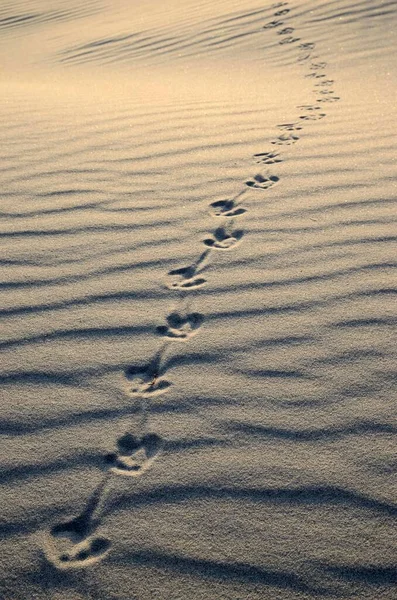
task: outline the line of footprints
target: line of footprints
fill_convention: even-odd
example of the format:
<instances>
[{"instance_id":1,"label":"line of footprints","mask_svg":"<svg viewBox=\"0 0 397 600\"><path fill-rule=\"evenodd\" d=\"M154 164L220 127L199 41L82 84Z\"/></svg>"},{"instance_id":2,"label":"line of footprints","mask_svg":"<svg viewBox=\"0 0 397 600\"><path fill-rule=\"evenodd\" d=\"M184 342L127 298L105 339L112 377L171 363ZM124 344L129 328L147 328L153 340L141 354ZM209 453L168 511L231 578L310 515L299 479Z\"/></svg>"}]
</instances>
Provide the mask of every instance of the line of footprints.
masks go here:
<instances>
[{"instance_id":1,"label":"line of footprints","mask_svg":"<svg viewBox=\"0 0 397 600\"><path fill-rule=\"evenodd\" d=\"M151 397L167 392L172 384L164 378L162 359L168 345L177 342L185 342L198 333L204 321L202 314L180 310L169 314L165 322L156 328L156 334L163 339L163 344L149 365L128 367L124 374L126 392L130 397L140 401L142 421L140 438L127 432L118 439L114 451L105 455L103 460L104 476L96 490L92 493L87 505L77 517L55 524L44 536L44 549L48 560L59 569L66 569L84 567L94 563L106 556L112 546L110 540L97 533L105 508L108 484L113 476L139 477L148 470L163 448L163 440L156 434L150 432L148 402ZM294 28L284 21L290 11L285 1L273 6L275 11L273 20L264 25L264 29L276 29L278 42L282 46L297 44L298 50L297 62L307 64L309 70L304 76L314 80L315 103L297 106L300 113L295 121L278 125L279 135L269 142L275 148L254 155L255 163L263 165L275 165L283 161L278 147L296 144L306 121L319 120L325 117L324 104L339 101L332 88L334 81L325 75L326 63L320 61L314 53L316 44L303 42L296 36ZM196 290L208 282L203 275L213 252L233 250L241 241L245 232L234 223L248 211L241 203L244 196L251 189L264 191L277 184L280 178L273 173L261 172L246 181L242 190L234 198L215 201L209 204L209 211L212 217L220 222L209 237L203 240L203 251L193 264L169 271L169 288L178 292L182 302L189 290Z\"/></svg>"}]
</instances>

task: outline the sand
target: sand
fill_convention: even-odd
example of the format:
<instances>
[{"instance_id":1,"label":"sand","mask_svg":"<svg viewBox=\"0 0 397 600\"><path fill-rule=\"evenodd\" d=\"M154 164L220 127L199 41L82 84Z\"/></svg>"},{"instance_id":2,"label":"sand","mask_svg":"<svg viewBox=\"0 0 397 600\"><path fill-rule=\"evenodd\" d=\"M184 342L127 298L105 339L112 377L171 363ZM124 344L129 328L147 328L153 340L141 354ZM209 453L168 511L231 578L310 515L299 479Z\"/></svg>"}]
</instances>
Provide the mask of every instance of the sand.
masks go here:
<instances>
[{"instance_id":1,"label":"sand","mask_svg":"<svg viewBox=\"0 0 397 600\"><path fill-rule=\"evenodd\" d=\"M116 0L3 0L0 10L2 89L0 110L1 412L1 509L0 598L6 600L297 600L318 598L395 599L397 594L395 359L396 291L396 98L397 4L391 1L301 0L273 4L265 0L140 1Z\"/></svg>"}]
</instances>

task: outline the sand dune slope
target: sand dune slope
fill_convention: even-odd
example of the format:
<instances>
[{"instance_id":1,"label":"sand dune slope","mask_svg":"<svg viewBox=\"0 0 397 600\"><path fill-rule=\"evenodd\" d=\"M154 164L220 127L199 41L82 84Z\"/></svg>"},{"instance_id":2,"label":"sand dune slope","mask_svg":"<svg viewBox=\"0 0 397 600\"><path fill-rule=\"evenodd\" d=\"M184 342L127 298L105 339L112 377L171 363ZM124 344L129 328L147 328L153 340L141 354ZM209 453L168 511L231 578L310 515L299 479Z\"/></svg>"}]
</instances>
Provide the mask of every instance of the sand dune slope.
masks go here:
<instances>
[{"instance_id":1,"label":"sand dune slope","mask_svg":"<svg viewBox=\"0 0 397 600\"><path fill-rule=\"evenodd\" d=\"M0 115L1 412L1 513L0 597L6 600L297 599L331 598L390 599L396 598L396 465L395 442L396 208L395 65L397 13L396 2L301 1L272 3L258 0L141 2L6 0L0 9L3 94Z\"/></svg>"}]
</instances>

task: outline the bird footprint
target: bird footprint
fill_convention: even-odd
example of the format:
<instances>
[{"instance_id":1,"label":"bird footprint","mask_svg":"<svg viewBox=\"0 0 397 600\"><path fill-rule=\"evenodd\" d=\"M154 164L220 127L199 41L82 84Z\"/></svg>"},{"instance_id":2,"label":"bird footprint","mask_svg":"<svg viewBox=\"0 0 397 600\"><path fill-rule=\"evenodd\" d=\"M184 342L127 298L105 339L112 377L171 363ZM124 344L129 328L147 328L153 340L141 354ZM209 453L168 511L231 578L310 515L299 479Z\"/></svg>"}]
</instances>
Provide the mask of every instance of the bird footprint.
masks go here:
<instances>
[{"instance_id":1,"label":"bird footprint","mask_svg":"<svg viewBox=\"0 0 397 600\"><path fill-rule=\"evenodd\" d=\"M129 395L134 396L141 396L145 397L162 394L171 386L171 383L164 379L160 378L159 374L150 365L146 368L142 367L137 367L131 366L126 369L125 373L125 377L127 381L127 390Z\"/></svg>"},{"instance_id":2,"label":"bird footprint","mask_svg":"<svg viewBox=\"0 0 397 600\"><path fill-rule=\"evenodd\" d=\"M274 20L276 21L272 21L263 26L264 29L267 29L274 28L283 24L283 22L282 21L278 21Z\"/></svg>"},{"instance_id":3,"label":"bird footprint","mask_svg":"<svg viewBox=\"0 0 397 600\"><path fill-rule=\"evenodd\" d=\"M258 163L269 164L273 164L282 162L282 158L281 160L279 153L268 152L264 152L266 153L258 153L254 155L254 158L258 158Z\"/></svg>"},{"instance_id":4,"label":"bird footprint","mask_svg":"<svg viewBox=\"0 0 397 600\"><path fill-rule=\"evenodd\" d=\"M295 131L302 130L302 127L297 124L293 123L284 123L286 124L281 124L277 125L278 128L285 131Z\"/></svg>"},{"instance_id":5,"label":"bird footprint","mask_svg":"<svg viewBox=\"0 0 397 600\"><path fill-rule=\"evenodd\" d=\"M243 231L239 230L233 231L229 235L224 228L217 228L214 233L214 237L206 239L202 242L207 246L220 250L227 250L233 247L240 241L243 236Z\"/></svg>"},{"instance_id":6,"label":"bird footprint","mask_svg":"<svg viewBox=\"0 0 397 600\"><path fill-rule=\"evenodd\" d=\"M263 189L267 189L269 188L279 181L279 177L273 175L268 177L262 176L261 174L257 174L250 180L246 181L246 185L252 188Z\"/></svg>"},{"instance_id":7,"label":"bird footprint","mask_svg":"<svg viewBox=\"0 0 397 600\"><path fill-rule=\"evenodd\" d=\"M56 566L61 569L73 568L87 566L96 562L107 554L110 547L110 541L103 537L97 537L93 535L99 524L98 509L106 482L105 478L94 492L90 498L87 505L80 515L67 521L56 524L50 531L50 535L46 537L45 550L48 559Z\"/></svg>"},{"instance_id":8,"label":"bird footprint","mask_svg":"<svg viewBox=\"0 0 397 600\"><path fill-rule=\"evenodd\" d=\"M195 289L203 285L208 281L204 278L199 276L199 274L204 268L208 254L208 250L203 253L195 263L186 267L174 269L168 272L168 275L173 277L178 275L179 279L173 281L168 287L171 289L178 289L182 290L191 289Z\"/></svg>"},{"instance_id":9,"label":"bird footprint","mask_svg":"<svg viewBox=\"0 0 397 600\"><path fill-rule=\"evenodd\" d=\"M299 136L298 136L294 134L282 134L275 140L274 140L270 142L274 145L291 145L295 143L299 140Z\"/></svg>"},{"instance_id":10,"label":"bird footprint","mask_svg":"<svg viewBox=\"0 0 397 600\"><path fill-rule=\"evenodd\" d=\"M167 318L168 326L158 326L156 330L158 334L171 339L180 340L184 340L189 338L195 334L205 319L203 317L200 313L191 313L185 316L181 316L179 313L173 312Z\"/></svg>"},{"instance_id":11,"label":"bird footprint","mask_svg":"<svg viewBox=\"0 0 397 600\"><path fill-rule=\"evenodd\" d=\"M163 446L163 440L157 434L149 434L145 435L141 438L136 437L129 433L125 433L117 442L118 451L107 454L105 458L106 462L110 467L111 472L118 475L137 477L150 468Z\"/></svg>"},{"instance_id":12,"label":"bird footprint","mask_svg":"<svg viewBox=\"0 0 397 600\"><path fill-rule=\"evenodd\" d=\"M234 200L222 200L220 201L216 201L210 204L211 210L211 215L218 217L235 217L243 214L247 211L243 207L237 206Z\"/></svg>"},{"instance_id":13,"label":"bird footprint","mask_svg":"<svg viewBox=\"0 0 397 600\"><path fill-rule=\"evenodd\" d=\"M107 538L101 537L95 537L93 538L88 538L75 545L71 551L60 554L58 560L59 562L57 566L62 569L75 568L88 566L93 564L104 557L109 551L111 544Z\"/></svg>"}]
</instances>

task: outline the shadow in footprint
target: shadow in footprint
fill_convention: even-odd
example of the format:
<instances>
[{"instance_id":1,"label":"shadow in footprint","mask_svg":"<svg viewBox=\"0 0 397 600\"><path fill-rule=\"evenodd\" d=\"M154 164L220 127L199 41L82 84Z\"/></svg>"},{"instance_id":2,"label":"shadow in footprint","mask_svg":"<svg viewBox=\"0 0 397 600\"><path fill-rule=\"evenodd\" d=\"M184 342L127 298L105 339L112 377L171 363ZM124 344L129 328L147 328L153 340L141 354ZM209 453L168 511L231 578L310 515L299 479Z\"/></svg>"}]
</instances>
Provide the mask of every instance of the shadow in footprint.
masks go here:
<instances>
[{"instance_id":1,"label":"shadow in footprint","mask_svg":"<svg viewBox=\"0 0 397 600\"><path fill-rule=\"evenodd\" d=\"M80 515L72 519L57 524L52 527L49 534L46 539L45 548L46 556L51 563L60 568L67 568L87 565L97 561L105 555L110 547L110 542L105 538L92 536L99 524L99 505L102 498L108 478L107 476L100 484L91 496L86 507Z\"/></svg>"},{"instance_id":2,"label":"shadow in footprint","mask_svg":"<svg viewBox=\"0 0 397 600\"><path fill-rule=\"evenodd\" d=\"M219 250L228 250L232 248L242 239L243 235L243 230L237 230L229 233L223 228L217 228L214 233L214 237L203 240L203 243L207 246Z\"/></svg>"},{"instance_id":3,"label":"shadow in footprint","mask_svg":"<svg viewBox=\"0 0 397 600\"><path fill-rule=\"evenodd\" d=\"M248 187L259 189L267 189L271 187L276 184L280 179L276 176L263 176L260 174L256 174L252 179L245 182Z\"/></svg>"},{"instance_id":4,"label":"shadow in footprint","mask_svg":"<svg viewBox=\"0 0 397 600\"><path fill-rule=\"evenodd\" d=\"M146 365L129 366L125 371L124 374L127 384L127 393L132 396L147 397L164 393L172 384L161 377L161 365L162 351L159 351L155 356L152 362Z\"/></svg>"},{"instance_id":5,"label":"shadow in footprint","mask_svg":"<svg viewBox=\"0 0 397 600\"><path fill-rule=\"evenodd\" d=\"M268 164L274 164L282 162L282 160L279 154L277 153L270 152L266 152L264 153L258 153L254 155L254 158L258 158L257 163Z\"/></svg>"},{"instance_id":6,"label":"shadow in footprint","mask_svg":"<svg viewBox=\"0 0 397 600\"><path fill-rule=\"evenodd\" d=\"M204 317L199 313L191 313L185 316L181 316L179 313L173 312L167 318L168 325L160 326L156 328L157 333L162 336L172 340L185 340L191 337L197 333L197 331L204 321Z\"/></svg>"},{"instance_id":7,"label":"shadow in footprint","mask_svg":"<svg viewBox=\"0 0 397 600\"><path fill-rule=\"evenodd\" d=\"M110 453L105 456L105 460L111 472L118 475L137 477L149 469L153 462L157 457L163 446L163 440L157 434L147 434L140 438L136 437L129 433L125 433L117 442L117 451Z\"/></svg>"},{"instance_id":8,"label":"shadow in footprint","mask_svg":"<svg viewBox=\"0 0 397 600\"><path fill-rule=\"evenodd\" d=\"M247 212L247 210L237 205L234 200L220 200L210 204L211 210L211 215L218 217L230 217L228 218L239 216Z\"/></svg>"},{"instance_id":9,"label":"shadow in footprint","mask_svg":"<svg viewBox=\"0 0 397 600\"><path fill-rule=\"evenodd\" d=\"M173 277L177 276L178 280L174 280L167 286L171 289L188 290L192 290L203 286L207 281L205 278L198 276L205 266L205 263L208 256L208 251L204 251L196 262L188 266L175 269L168 272L169 276Z\"/></svg>"}]
</instances>

